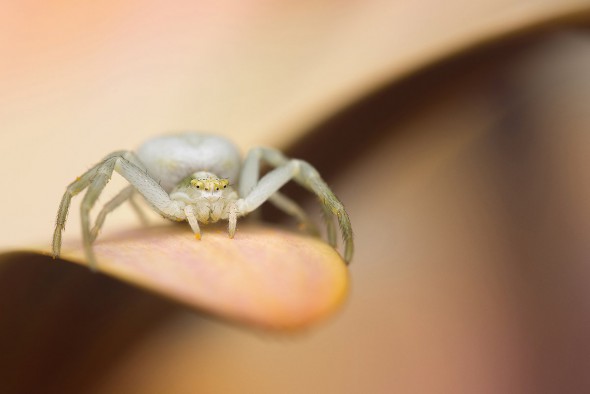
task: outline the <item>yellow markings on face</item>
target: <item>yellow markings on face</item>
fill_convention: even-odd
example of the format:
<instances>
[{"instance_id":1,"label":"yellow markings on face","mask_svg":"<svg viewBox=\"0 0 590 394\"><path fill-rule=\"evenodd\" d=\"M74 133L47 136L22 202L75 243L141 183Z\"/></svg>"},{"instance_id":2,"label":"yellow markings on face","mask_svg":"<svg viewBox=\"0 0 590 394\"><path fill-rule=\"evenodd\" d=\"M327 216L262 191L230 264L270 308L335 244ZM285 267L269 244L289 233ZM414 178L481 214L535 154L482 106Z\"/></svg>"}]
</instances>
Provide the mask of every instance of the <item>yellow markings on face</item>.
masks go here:
<instances>
[{"instance_id":1,"label":"yellow markings on face","mask_svg":"<svg viewBox=\"0 0 590 394\"><path fill-rule=\"evenodd\" d=\"M191 180L191 185L201 190L210 191L218 191L226 188L229 184L229 179L220 179L208 178L206 179L195 179Z\"/></svg>"},{"instance_id":2,"label":"yellow markings on face","mask_svg":"<svg viewBox=\"0 0 590 394\"><path fill-rule=\"evenodd\" d=\"M198 189L204 189L205 187L205 183L201 180L194 179L192 180L191 181L191 185L192 185Z\"/></svg>"}]
</instances>

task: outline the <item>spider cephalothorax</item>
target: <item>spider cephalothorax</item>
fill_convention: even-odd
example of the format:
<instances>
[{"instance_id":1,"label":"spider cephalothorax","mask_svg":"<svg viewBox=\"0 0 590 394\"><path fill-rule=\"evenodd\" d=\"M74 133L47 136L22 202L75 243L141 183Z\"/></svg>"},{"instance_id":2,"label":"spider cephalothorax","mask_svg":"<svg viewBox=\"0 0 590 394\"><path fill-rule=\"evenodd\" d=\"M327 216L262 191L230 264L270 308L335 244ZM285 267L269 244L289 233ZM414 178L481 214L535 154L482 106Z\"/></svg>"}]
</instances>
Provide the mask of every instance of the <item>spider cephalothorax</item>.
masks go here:
<instances>
[{"instance_id":1,"label":"spider cephalothorax","mask_svg":"<svg viewBox=\"0 0 590 394\"><path fill-rule=\"evenodd\" d=\"M314 228L304 211L293 201L277 191L290 180L295 181L318 196L322 204L327 227L328 240L331 245L336 246L336 232L332 215L337 218L344 243L344 259L349 262L353 253L352 230L348 216L342 205L315 169L305 161L287 158L277 150L262 147L251 149L242 165L238 150L231 142L221 137L196 133L184 133L176 135L158 137L147 141L135 153L131 151L118 151L110 154L69 185L59 207L53 241L53 256L60 256L61 238L72 196L88 189L81 204L81 215L84 247L91 268L95 268L96 262L91 246L105 220L107 214L132 197L137 192L142 195L154 210L166 218L177 221L188 221L197 239L201 238L199 222L205 224L227 219L229 235L233 238L238 217L247 215L268 200L287 213L293 215L308 228ZM111 177L114 170L119 173L131 183L103 207L91 229L89 212ZM261 178L259 173L260 161L275 168ZM232 186L237 183L237 190Z\"/></svg>"},{"instance_id":2,"label":"spider cephalothorax","mask_svg":"<svg viewBox=\"0 0 590 394\"><path fill-rule=\"evenodd\" d=\"M205 224L210 223L214 223L221 219L227 219L232 208L238 198L237 194L229 184L229 179L220 179L213 174L208 172L201 171L190 175L181 181L182 182L171 191L170 196L172 200L183 202L187 206L192 206L198 221Z\"/></svg>"}]
</instances>

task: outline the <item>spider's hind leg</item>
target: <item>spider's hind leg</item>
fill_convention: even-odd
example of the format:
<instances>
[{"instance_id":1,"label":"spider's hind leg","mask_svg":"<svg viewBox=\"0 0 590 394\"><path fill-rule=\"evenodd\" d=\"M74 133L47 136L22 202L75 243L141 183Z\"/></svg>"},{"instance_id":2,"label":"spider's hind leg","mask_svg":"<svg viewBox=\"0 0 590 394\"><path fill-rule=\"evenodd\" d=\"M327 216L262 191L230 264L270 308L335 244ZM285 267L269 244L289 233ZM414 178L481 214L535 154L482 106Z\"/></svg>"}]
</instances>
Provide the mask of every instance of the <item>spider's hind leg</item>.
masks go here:
<instances>
[{"instance_id":1,"label":"spider's hind leg","mask_svg":"<svg viewBox=\"0 0 590 394\"><path fill-rule=\"evenodd\" d=\"M319 235L319 232L316 226L311 220L304 210L294 201L283 194L279 192L274 192L276 193L269 197L269 201L279 209L289 215L295 217L302 229L309 233L313 235Z\"/></svg>"},{"instance_id":2,"label":"spider's hind leg","mask_svg":"<svg viewBox=\"0 0 590 394\"><path fill-rule=\"evenodd\" d=\"M123 189L114 197L104 205L102 209L96 218L95 223L91 230L91 241L93 243L103 225L107 215L125 202L128 201L137 215L142 224L147 225L148 220L145 214L135 199L135 189L131 184Z\"/></svg>"}]
</instances>

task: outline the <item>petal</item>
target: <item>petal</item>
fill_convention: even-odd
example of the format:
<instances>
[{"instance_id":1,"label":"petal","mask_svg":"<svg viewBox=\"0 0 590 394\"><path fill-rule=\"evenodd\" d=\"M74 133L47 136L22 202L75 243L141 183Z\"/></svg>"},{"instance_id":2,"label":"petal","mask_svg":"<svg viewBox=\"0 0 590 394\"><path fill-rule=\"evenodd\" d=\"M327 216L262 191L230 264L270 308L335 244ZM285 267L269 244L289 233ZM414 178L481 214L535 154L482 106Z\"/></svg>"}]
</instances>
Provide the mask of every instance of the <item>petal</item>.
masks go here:
<instances>
[{"instance_id":1,"label":"petal","mask_svg":"<svg viewBox=\"0 0 590 394\"><path fill-rule=\"evenodd\" d=\"M234 239L228 237L226 229L216 226L205 226L202 240L196 240L185 225L168 225L131 230L97 240L94 246L100 271L125 281L154 291L190 306L200 309L229 320L272 329L292 329L304 327L331 313L343 302L348 288L348 270L336 251L320 239L291 232L267 225L242 223ZM80 242L70 243L63 246L62 258L80 264L86 265Z\"/></svg>"}]
</instances>

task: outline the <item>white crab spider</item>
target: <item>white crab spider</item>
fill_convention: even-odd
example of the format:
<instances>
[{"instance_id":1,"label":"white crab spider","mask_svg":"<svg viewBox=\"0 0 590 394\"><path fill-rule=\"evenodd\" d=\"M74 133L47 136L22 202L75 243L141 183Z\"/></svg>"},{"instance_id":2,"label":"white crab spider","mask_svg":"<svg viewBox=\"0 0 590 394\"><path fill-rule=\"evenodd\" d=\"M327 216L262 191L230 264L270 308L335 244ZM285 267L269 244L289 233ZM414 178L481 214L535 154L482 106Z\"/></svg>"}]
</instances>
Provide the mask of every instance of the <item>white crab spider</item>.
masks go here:
<instances>
[{"instance_id":1,"label":"white crab spider","mask_svg":"<svg viewBox=\"0 0 590 394\"><path fill-rule=\"evenodd\" d=\"M62 235L72 197L87 189L81 205L81 217L84 250L91 268L95 269L97 263L91 246L104 222L107 214L128 200L137 208L131 197L138 191L156 212L169 219L176 221L188 221L196 238L201 239L200 223L213 223L221 219L228 220L229 238L234 237L238 217L247 215L268 200L287 213L294 216L307 227L313 227L304 211L294 202L277 191L292 179L318 196L321 202L327 227L328 243L336 247L336 232L332 215L337 217L344 245L343 259L347 262L351 260L353 252L352 230L349 218L341 203L320 176L316 169L305 161L287 158L280 152L274 149L261 147L250 150L242 164L238 150L230 141L218 136L195 133L184 133L176 135L158 137L147 141L135 153L131 151L119 151L111 153L68 186L59 206L53 240L53 257L59 257ZM91 229L89 212L110 179L114 170L122 175L130 184L104 206ZM259 179L260 162L264 162L275 168Z\"/></svg>"}]
</instances>

